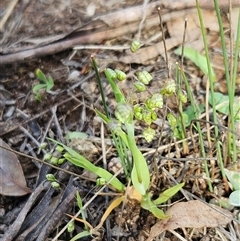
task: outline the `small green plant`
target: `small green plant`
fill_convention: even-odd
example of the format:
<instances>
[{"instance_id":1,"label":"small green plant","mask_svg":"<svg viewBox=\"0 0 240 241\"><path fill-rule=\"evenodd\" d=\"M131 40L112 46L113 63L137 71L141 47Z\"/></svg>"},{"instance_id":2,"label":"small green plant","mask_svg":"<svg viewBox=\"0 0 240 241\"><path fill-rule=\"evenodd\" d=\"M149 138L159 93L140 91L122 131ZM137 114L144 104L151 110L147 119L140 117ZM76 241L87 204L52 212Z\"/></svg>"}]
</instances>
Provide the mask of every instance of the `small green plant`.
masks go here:
<instances>
[{"instance_id":1,"label":"small green plant","mask_svg":"<svg viewBox=\"0 0 240 241\"><path fill-rule=\"evenodd\" d=\"M46 77L44 73L39 69L36 70L36 75L40 82L40 83L35 85L32 89L33 92L35 96L36 100L41 101L42 101L43 92L47 92L51 90L51 89L54 85L54 82L51 76Z\"/></svg>"},{"instance_id":2,"label":"small green plant","mask_svg":"<svg viewBox=\"0 0 240 241\"><path fill-rule=\"evenodd\" d=\"M128 101L116 83L117 80L121 81L127 76L120 70L105 69L104 72L115 96L117 103L115 111L115 118L111 118L108 110L100 78L100 74L98 68L94 59L92 59L94 68L96 73L102 98L105 113L95 110L106 124L111 132L114 143L120 157L126 178L126 184L130 179L132 186L128 187L112 174L106 170L93 164L83 156L67 146L55 140L50 139L57 144L58 153L61 153L60 159L64 159L79 167L83 168L96 174L101 179L97 179L97 185L104 185L108 184L110 188L121 193L120 197L114 199L107 209L98 226L94 228L88 225L91 230L87 230L82 233L75 236L72 240L83 235L88 235L91 233L96 233L112 210L119 205L125 198L137 200L142 208L147 210L154 214L159 219L171 218L157 206L165 202L179 191L183 187L184 183L176 185L166 190L153 200L150 190L150 173L147 162L145 158L137 146L135 139L135 121L144 121L148 127L142 132L147 141L151 141L155 135L155 131L150 126L152 121L156 120L157 110L163 106L163 96L169 96L173 94L175 90L175 86L173 81L167 81L163 89L157 93L152 94L150 98L143 103L131 103L131 99ZM146 71L137 72L138 83L146 89L148 84L152 80L152 76ZM136 91L140 91L137 86L134 84ZM78 219L85 224L86 220ZM51 161L52 157L47 158ZM131 157L128 156L130 151Z\"/></svg>"}]
</instances>

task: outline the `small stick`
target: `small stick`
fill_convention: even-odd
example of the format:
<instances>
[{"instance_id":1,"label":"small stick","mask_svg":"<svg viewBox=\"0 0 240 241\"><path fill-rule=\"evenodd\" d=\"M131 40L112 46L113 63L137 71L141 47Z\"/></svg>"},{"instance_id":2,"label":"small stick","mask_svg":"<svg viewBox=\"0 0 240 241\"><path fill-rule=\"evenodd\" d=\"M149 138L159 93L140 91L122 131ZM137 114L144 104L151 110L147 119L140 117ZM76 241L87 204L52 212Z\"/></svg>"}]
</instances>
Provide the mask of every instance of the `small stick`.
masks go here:
<instances>
[{"instance_id":1,"label":"small stick","mask_svg":"<svg viewBox=\"0 0 240 241\"><path fill-rule=\"evenodd\" d=\"M186 38L187 25L187 21L188 21L186 17L185 20L184 29L183 40L182 45L181 60L181 69L183 66L183 64L184 50Z\"/></svg>"},{"instance_id":2,"label":"small stick","mask_svg":"<svg viewBox=\"0 0 240 241\"><path fill-rule=\"evenodd\" d=\"M4 28L4 25L8 19L11 14L11 13L13 10L18 1L19 0L13 0L9 5L4 16L3 17L0 22L0 32L3 32Z\"/></svg>"},{"instance_id":3,"label":"small stick","mask_svg":"<svg viewBox=\"0 0 240 241\"><path fill-rule=\"evenodd\" d=\"M169 63L167 51L166 42L164 32L162 35L163 42L165 53L166 64L167 66L168 78L170 78L170 72ZM157 8L160 22L160 27L163 33L164 30L163 29L163 23L161 13L161 8L159 7Z\"/></svg>"},{"instance_id":4,"label":"small stick","mask_svg":"<svg viewBox=\"0 0 240 241\"><path fill-rule=\"evenodd\" d=\"M141 31L143 27L143 24L146 18L147 12L147 8L148 0L144 0L142 8L142 19L139 25L138 29L137 40L140 41Z\"/></svg>"}]
</instances>

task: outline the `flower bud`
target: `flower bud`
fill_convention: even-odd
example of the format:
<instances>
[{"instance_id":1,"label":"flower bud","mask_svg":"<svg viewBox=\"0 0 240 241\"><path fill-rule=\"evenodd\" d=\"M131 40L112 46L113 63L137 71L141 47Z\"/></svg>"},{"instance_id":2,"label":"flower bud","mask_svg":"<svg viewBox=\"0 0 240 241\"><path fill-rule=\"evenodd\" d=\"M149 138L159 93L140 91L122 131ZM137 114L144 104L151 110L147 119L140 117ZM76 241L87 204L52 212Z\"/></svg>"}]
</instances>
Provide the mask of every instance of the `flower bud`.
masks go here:
<instances>
[{"instance_id":1,"label":"flower bud","mask_svg":"<svg viewBox=\"0 0 240 241\"><path fill-rule=\"evenodd\" d=\"M157 113L154 111L152 111L151 114L151 119L154 121L158 120L157 119Z\"/></svg>"}]
</instances>

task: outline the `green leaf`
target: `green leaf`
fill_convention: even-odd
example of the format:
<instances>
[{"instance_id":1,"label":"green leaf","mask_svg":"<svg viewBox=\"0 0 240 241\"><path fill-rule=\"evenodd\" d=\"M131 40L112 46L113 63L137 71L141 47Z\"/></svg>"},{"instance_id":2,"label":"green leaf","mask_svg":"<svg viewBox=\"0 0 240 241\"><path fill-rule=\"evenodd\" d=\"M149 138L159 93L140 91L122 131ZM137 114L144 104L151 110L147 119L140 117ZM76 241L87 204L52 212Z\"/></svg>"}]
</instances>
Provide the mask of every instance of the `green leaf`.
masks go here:
<instances>
[{"instance_id":1,"label":"green leaf","mask_svg":"<svg viewBox=\"0 0 240 241\"><path fill-rule=\"evenodd\" d=\"M159 219L166 219L170 218L170 216L165 214L164 213L161 209L159 209L156 205L151 199L151 197L149 193L147 194L146 194L143 198L141 202L141 207L151 212L155 216Z\"/></svg>"},{"instance_id":2,"label":"green leaf","mask_svg":"<svg viewBox=\"0 0 240 241\"><path fill-rule=\"evenodd\" d=\"M240 190L235 190L237 191L232 192L229 197L230 204L234 206L240 207Z\"/></svg>"},{"instance_id":3,"label":"green leaf","mask_svg":"<svg viewBox=\"0 0 240 241\"><path fill-rule=\"evenodd\" d=\"M83 157L79 158L72 157L69 153L66 153L64 156L68 161L77 166L81 167L90 171L94 173L98 176L103 178L108 182L111 178L112 180L110 183L114 188L121 192L123 192L125 187L115 176L113 179L113 175L109 172L102 168L96 166Z\"/></svg>"},{"instance_id":4,"label":"green leaf","mask_svg":"<svg viewBox=\"0 0 240 241\"><path fill-rule=\"evenodd\" d=\"M227 95L223 95L223 94L218 92L214 92L214 96L216 108L217 111L226 115L230 114L229 113L229 97ZM239 97L235 97L234 100L233 107L234 115L236 120L240 119L240 107L239 103L240 99ZM209 102L212 106L212 98L210 94L209 98Z\"/></svg>"},{"instance_id":5,"label":"green leaf","mask_svg":"<svg viewBox=\"0 0 240 241\"><path fill-rule=\"evenodd\" d=\"M178 184L166 190L162 193L160 194L159 198L158 198L153 202L157 205L161 204L165 202L177 193L184 185L184 183L179 183L181 184Z\"/></svg>"},{"instance_id":6,"label":"green leaf","mask_svg":"<svg viewBox=\"0 0 240 241\"><path fill-rule=\"evenodd\" d=\"M80 196L78 190L76 193L77 204L80 210L81 208L82 210L82 200Z\"/></svg>"},{"instance_id":7,"label":"green leaf","mask_svg":"<svg viewBox=\"0 0 240 241\"><path fill-rule=\"evenodd\" d=\"M38 91L41 89L46 88L46 84L38 84L34 86L32 90L34 94L38 94Z\"/></svg>"},{"instance_id":8,"label":"green leaf","mask_svg":"<svg viewBox=\"0 0 240 241\"><path fill-rule=\"evenodd\" d=\"M134 163L131 174L131 180L134 187L143 197L146 193L146 188L143 184L139 177L138 176L138 170L136 168L136 164Z\"/></svg>"},{"instance_id":9,"label":"green leaf","mask_svg":"<svg viewBox=\"0 0 240 241\"><path fill-rule=\"evenodd\" d=\"M96 166L89 161L81 155L77 153L77 152L63 144L57 141L50 138L47 138L50 140L64 147L64 149L68 152L64 154L64 157L70 162L75 165L90 171L94 173L100 177L104 178L107 182L113 177L112 181L110 183L114 188L121 192L123 192L125 187L115 176L114 179L112 174L104 169Z\"/></svg>"},{"instance_id":10,"label":"green leaf","mask_svg":"<svg viewBox=\"0 0 240 241\"><path fill-rule=\"evenodd\" d=\"M228 179L232 186L232 189L235 190L240 190L240 173L239 171L235 171L229 170L224 168L225 173Z\"/></svg>"},{"instance_id":11,"label":"green leaf","mask_svg":"<svg viewBox=\"0 0 240 241\"><path fill-rule=\"evenodd\" d=\"M207 61L206 57L202 55L197 51L189 47L186 47L185 45L184 50L184 54L183 52L184 57L189 59L197 66L201 69L206 76L208 76L208 68ZM181 55L182 51L182 46L174 51L175 54L180 55ZM211 72L215 81L216 77L216 76L212 67L211 68Z\"/></svg>"},{"instance_id":12,"label":"green leaf","mask_svg":"<svg viewBox=\"0 0 240 241\"><path fill-rule=\"evenodd\" d=\"M36 75L38 79L44 81L42 82L47 83L47 79L44 73L39 69L36 70Z\"/></svg>"},{"instance_id":13,"label":"green leaf","mask_svg":"<svg viewBox=\"0 0 240 241\"><path fill-rule=\"evenodd\" d=\"M227 95L223 95L223 94L218 92L214 92L214 97L216 108L217 111L226 115L229 113L229 97ZM209 102L211 106L212 104L212 97L213 96L209 95Z\"/></svg>"},{"instance_id":14,"label":"green leaf","mask_svg":"<svg viewBox=\"0 0 240 241\"><path fill-rule=\"evenodd\" d=\"M54 85L54 84L53 80L51 76L49 76L46 83L46 87L47 91L51 90L51 89Z\"/></svg>"},{"instance_id":15,"label":"green leaf","mask_svg":"<svg viewBox=\"0 0 240 241\"><path fill-rule=\"evenodd\" d=\"M132 154L133 158L133 169L131 174L131 178L134 186L135 188L140 194L145 195L146 191L149 187L150 183L150 176L146 160L136 144L134 136L134 124L125 124L125 126L127 130L127 135L128 145Z\"/></svg>"},{"instance_id":16,"label":"green leaf","mask_svg":"<svg viewBox=\"0 0 240 241\"><path fill-rule=\"evenodd\" d=\"M194 111L194 107L191 105L187 107L186 111L184 111L185 115L186 113L188 117L188 122L185 123L185 127L188 127L193 119L197 119L199 114L203 112L205 110L205 106L204 104L200 104L198 107L197 105L198 109L198 113L195 113Z\"/></svg>"},{"instance_id":17,"label":"green leaf","mask_svg":"<svg viewBox=\"0 0 240 241\"><path fill-rule=\"evenodd\" d=\"M87 236L90 236L91 234L92 233L88 231L84 231L80 233L73 237L70 241L75 241Z\"/></svg>"},{"instance_id":18,"label":"green leaf","mask_svg":"<svg viewBox=\"0 0 240 241\"><path fill-rule=\"evenodd\" d=\"M110 121L110 119L105 115L96 109L95 110L96 113L107 125Z\"/></svg>"}]
</instances>

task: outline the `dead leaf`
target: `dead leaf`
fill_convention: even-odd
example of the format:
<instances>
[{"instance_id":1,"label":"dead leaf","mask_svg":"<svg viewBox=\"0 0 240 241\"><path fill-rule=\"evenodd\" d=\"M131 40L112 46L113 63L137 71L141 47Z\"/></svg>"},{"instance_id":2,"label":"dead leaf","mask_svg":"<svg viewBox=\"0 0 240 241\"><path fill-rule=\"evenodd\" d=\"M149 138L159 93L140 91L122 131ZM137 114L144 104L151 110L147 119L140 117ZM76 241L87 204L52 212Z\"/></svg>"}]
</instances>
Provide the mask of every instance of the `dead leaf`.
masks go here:
<instances>
[{"instance_id":1,"label":"dead leaf","mask_svg":"<svg viewBox=\"0 0 240 241\"><path fill-rule=\"evenodd\" d=\"M31 191L26 185L26 181L21 166L17 157L14 153L2 148L1 146L8 148L10 148L1 138L0 141L0 194L8 196L22 196L27 194L31 192Z\"/></svg>"},{"instance_id":2,"label":"dead leaf","mask_svg":"<svg viewBox=\"0 0 240 241\"><path fill-rule=\"evenodd\" d=\"M147 11L146 12L146 16L150 16L153 12L155 9L155 13L157 8L161 3L161 1L156 1L158 2L148 3L146 9L143 9L144 6L143 5L139 5L131 7L129 7L125 9L121 9L117 11L110 13L104 15L96 18L95 20L100 20L107 24L108 26L117 28L116 27L128 24L132 22L139 21L141 20L143 14L143 10Z\"/></svg>"},{"instance_id":3,"label":"dead leaf","mask_svg":"<svg viewBox=\"0 0 240 241\"><path fill-rule=\"evenodd\" d=\"M187 11L180 11L186 14L179 14L179 17L172 18L171 20L166 22L167 27L169 34L171 38L175 37L179 37L182 38L184 30L184 23L186 18L187 20L187 24L186 39L185 46L187 46L199 51L201 51L204 49L204 45L202 40L199 19L197 11L197 9L193 8L194 9L190 9ZM213 11L201 10L202 18L204 19L208 19L208 21L204 21L204 27L210 31L217 32L219 32L219 27L216 15ZM224 23L224 27L228 27L226 23Z\"/></svg>"},{"instance_id":4,"label":"dead leaf","mask_svg":"<svg viewBox=\"0 0 240 241\"><path fill-rule=\"evenodd\" d=\"M192 228L215 227L225 225L232 220L230 219L231 213L219 207L216 207L220 212L217 211L205 204L197 200L194 200L186 202L180 202L172 206L166 213L166 214L171 216L171 218L167 220L161 220L154 225L151 229L150 234L147 241L151 241L154 238L159 235L164 231L169 230L173 230L179 228L186 228L184 227ZM228 217L227 217L223 214L226 214Z\"/></svg>"}]
</instances>

